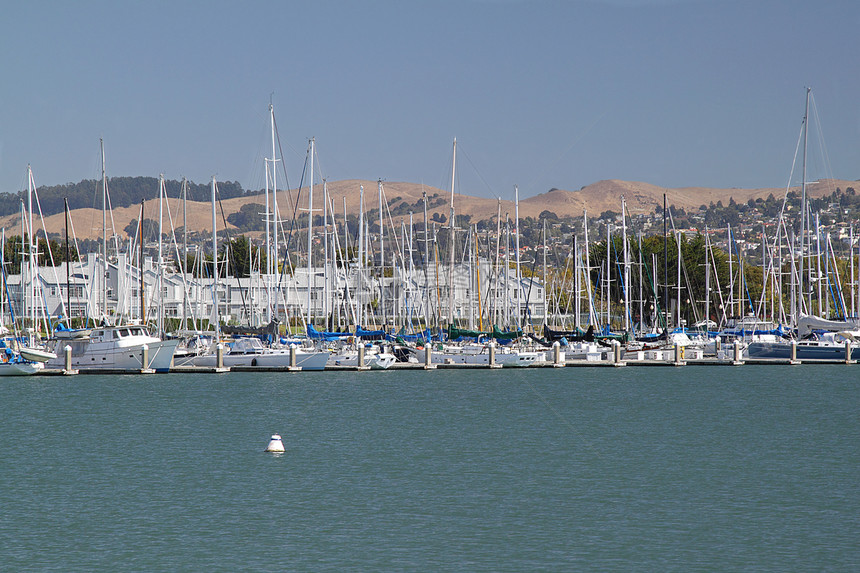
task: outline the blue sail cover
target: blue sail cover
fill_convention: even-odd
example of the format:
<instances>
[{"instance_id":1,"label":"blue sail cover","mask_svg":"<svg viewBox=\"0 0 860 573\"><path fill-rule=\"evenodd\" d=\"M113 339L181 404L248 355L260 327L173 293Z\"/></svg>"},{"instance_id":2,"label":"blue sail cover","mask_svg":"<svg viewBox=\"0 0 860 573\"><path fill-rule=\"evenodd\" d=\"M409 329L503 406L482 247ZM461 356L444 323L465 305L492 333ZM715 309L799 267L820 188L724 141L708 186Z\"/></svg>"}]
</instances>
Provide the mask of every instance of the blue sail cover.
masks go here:
<instances>
[{"instance_id":1,"label":"blue sail cover","mask_svg":"<svg viewBox=\"0 0 860 573\"><path fill-rule=\"evenodd\" d=\"M380 340L384 339L386 334L384 330L367 330L357 325L355 335L356 336L366 340Z\"/></svg>"},{"instance_id":2,"label":"blue sail cover","mask_svg":"<svg viewBox=\"0 0 860 573\"><path fill-rule=\"evenodd\" d=\"M347 332L343 333L323 331L319 331L309 324L307 326L307 335L310 339L317 340L340 340L352 336L352 334Z\"/></svg>"}]
</instances>

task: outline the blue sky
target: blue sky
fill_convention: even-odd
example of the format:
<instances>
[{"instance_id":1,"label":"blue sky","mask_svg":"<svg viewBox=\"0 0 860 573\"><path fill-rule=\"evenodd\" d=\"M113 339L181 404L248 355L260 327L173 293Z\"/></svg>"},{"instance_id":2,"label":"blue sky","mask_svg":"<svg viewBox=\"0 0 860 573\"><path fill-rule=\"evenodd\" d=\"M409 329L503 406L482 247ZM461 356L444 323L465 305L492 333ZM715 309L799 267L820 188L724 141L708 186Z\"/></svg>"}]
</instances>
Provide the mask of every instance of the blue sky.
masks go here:
<instances>
[{"instance_id":1,"label":"blue sky","mask_svg":"<svg viewBox=\"0 0 860 573\"><path fill-rule=\"evenodd\" d=\"M449 187L452 139L458 138L458 192L489 197L511 197L515 183L525 198L555 187L572 190L608 178L643 181L666 187L784 187L788 182L803 113L805 87L811 85L819 122L811 128L810 177L860 178L860 3L853 1L742 1L648 0L560 1L472 0L429 2L324 0L309 2L57 1L3 2L0 26L0 192L26 188L26 164L32 164L37 185L43 186L100 177L99 138L105 138L108 175L187 177L195 181L236 180L248 189L263 187L262 159L270 155L268 103L274 104L290 185L298 184L308 139L315 136L321 173L330 180L380 178Z\"/></svg>"}]
</instances>

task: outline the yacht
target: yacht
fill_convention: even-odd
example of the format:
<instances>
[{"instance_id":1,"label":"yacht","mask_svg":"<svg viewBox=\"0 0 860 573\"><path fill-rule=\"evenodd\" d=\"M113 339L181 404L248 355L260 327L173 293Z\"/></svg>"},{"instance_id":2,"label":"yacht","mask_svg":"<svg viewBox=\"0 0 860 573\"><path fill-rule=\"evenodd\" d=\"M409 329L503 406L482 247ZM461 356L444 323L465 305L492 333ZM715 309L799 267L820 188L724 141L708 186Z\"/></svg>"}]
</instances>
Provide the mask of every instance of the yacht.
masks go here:
<instances>
[{"instance_id":1,"label":"yacht","mask_svg":"<svg viewBox=\"0 0 860 573\"><path fill-rule=\"evenodd\" d=\"M444 345L439 349L432 349L431 359L433 364L456 364L489 365L489 345L477 343L467 343L462 345L450 344ZM495 364L507 367L528 367L545 358L537 352L517 350L502 346L496 347L495 358ZM414 354L418 363L424 363L426 358L424 347L414 349Z\"/></svg>"},{"instance_id":2,"label":"yacht","mask_svg":"<svg viewBox=\"0 0 860 573\"><path fill-rule=\"evenodd\" d=\"M246 337L236 339L228 343L223 356L223 367L245 366L271 368L290 367L291 351L290 347L266 348L258 338ZM329 358L329 352L309 350L296 346L296 366L303 370L323 370ZM192 358L193 365L199 367L215 367L217 363L217 357L214 351Z\"/></svg>"},{"instance_id":3,"label":"yacht","mask_svg":"<svg viewBox=\"0 0 860 573\"><path fill-rule=\"evenodd\" d=\"M163 340L150 334L143 325L124 325L93 328L88 335L71 338L63 337L54 339L52 351L56 356L46 363L50 368L65 368L65 346L71 347L72 361L72 369L96 369L138 371L142 369L151 369L157 372L168 372L172 363L174 352L180 340ZM147 363L143 364L143 351L145 345L147 349Z\"/></svg>"}]
</instances>

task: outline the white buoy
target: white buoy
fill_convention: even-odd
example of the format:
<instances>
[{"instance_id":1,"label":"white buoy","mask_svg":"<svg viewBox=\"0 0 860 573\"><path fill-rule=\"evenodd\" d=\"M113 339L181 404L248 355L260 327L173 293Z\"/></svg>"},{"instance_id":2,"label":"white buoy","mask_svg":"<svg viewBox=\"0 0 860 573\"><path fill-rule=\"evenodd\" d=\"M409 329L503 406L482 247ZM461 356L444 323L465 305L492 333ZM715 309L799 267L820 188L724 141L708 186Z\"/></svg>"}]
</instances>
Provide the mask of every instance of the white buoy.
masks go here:
<instances>
[{"instance_id":1,"label":"white buoy","mask_svg":"<svg viewBox=\"0 0 860 573\"><path fill-rule=\"evenodd\" d=\"M265 451L265 452L276 453L284 453L285 449L280 435L276 434L271 436L271 439Z\"/></svg>"}]
</instances>

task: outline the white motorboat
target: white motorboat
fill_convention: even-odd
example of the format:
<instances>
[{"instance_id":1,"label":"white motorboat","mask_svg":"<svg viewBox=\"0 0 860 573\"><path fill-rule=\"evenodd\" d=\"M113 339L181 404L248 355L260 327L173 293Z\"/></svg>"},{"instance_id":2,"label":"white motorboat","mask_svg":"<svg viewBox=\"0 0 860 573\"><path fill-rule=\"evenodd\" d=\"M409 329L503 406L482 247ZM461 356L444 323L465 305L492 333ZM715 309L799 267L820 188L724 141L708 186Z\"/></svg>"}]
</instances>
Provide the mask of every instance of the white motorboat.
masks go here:
<instances>
[{"instance_id":1,"label":"white motorboat","mask_svg":"<svg viewBox=\"0 0 860 573\"><path fill-rule=\"evenodd\" d=\"M0 376L17 376L32 375L40 373L45 367L44 363L40 362L34 362L22 360L4 362L0 361Z\"/></svg>"},{"instance_id":2,"label":"white motorboat","mask_svg":"<svg viewBox=\"0 0 860 573\"><path fill-rule=\"evenodd\" d=\"M443 345L439 348L433 348L431 354L431 364L446 364L489 365L489 357L490 353L489 346L484 344L465 344L463 345ZM497 347L495 353L495 363L507 367L529 367L544 357L537 352L516 350L506 347ZM424 363L426 359L425 347L415 349L415 356L419 363Z\"/></svg>"},{"instance_id":3,"label":"white motorboat","mask_svg":"<svg viewBox=\"0 0 860 573\"><path fill-rule=\"evenodd\" d=\"M39 374L45 367L43 361L33 361L27 359L19 352L10 348L10 345L15 346L18 342L5 340L0 343L3 347L0 350L0 376L17 376Z\"/></svg>"},{"instance_id":4,"label":"white motorboat","mask_svg":"<svg viewBox=\"0 0 860 573\"><path fill-rule=\"evenodd\" d=\"M388 368L398 360L393 353L382 351L378 351L369 347L364 357L364 365L373 370L384 370ZM329 366L348 366L355 367L359 366L358 355L357 349L341 349L330 354L327 364Z\"/></svg>"},{"instance_id":5,"label":"white motorboat","mask_svg":"<svg viewBox=\"0 0 860 573\"><path fill-rule=\"evenodd\" d=\"M63 368L65 364L65 346L71 346L72 369L94 369L138 371L142 369L151 369L157 372L168 372L171 366L174 352L180 341L179 339L165 340L150 335L145 327L138 325L126 325L94 328L89 336L69 339L57 339L52 350L56 357L48 361L47 365L54 368ZM147 361L143 363L144 347L146 347Z\"/></svg>"},{"instance_id":6,"label":"white motorboat","mask_svg":"<svg viewBox=\"0 0 860 573\"><path fill-rule=\"evenodd\" d=\"M245 366L271 368L287 367L291 366L291 348L287 347L277 348L266 348L259 338L237 338L229 343L223 356L223 363L224 367ZM328 351L307 350L300 347L295 347L296 366L304 370L324 370L330 354ZM206 354L192 358L193 366L204 367L217 367L217 357L214 350Z\"/></svg>"}]
</instances>

